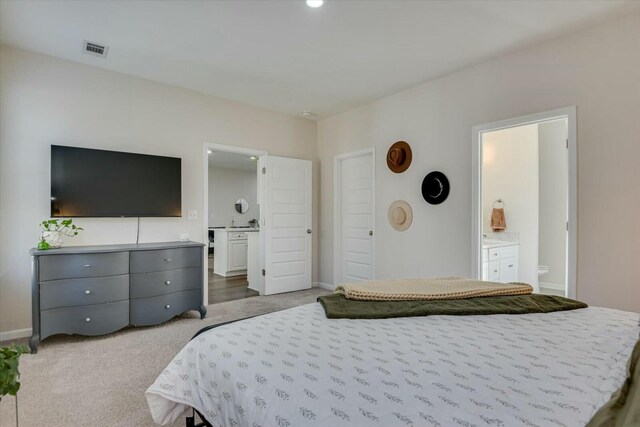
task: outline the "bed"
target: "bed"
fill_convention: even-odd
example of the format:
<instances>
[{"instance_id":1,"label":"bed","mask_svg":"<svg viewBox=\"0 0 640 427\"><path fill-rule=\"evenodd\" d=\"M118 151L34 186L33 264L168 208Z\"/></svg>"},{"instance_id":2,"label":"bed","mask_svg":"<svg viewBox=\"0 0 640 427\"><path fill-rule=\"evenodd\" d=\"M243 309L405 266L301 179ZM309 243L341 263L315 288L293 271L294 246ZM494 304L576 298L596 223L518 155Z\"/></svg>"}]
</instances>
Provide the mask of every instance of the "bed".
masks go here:
<instances>
[{"instance_id":1,"label":"bed","mask_svg":"<svg viewBox=\"0 0 640 427\"><path fill-rule=\"evenodd\" d=\"M193 407L213 426L289 427L308 426L584 426L625 379L627 363L640 333L638 314L596 307L541 314L508 315L407 317L386 319L328 319L319 302L219 326L201 334L186 345L147 391L147 398L154 421L162 426L173 422Z\"/></svg>"}]
</instances>

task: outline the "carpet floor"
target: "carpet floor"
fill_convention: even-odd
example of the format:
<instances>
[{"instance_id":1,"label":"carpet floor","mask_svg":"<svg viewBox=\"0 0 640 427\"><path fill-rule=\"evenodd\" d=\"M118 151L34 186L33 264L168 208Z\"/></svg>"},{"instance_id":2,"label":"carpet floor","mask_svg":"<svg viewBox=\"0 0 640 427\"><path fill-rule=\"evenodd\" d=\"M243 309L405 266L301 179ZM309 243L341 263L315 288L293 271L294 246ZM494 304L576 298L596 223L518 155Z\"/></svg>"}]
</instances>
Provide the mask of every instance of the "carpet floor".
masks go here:
<instances>
[{"instance_id":1,"label":"carpet floor","mask_svg":"<svg viewBox=\"0 0 640 427\"><path fill-rule=\"evenodd\" d=\"M154 426L144 393L164 368L197 331L206 326L236 319L267 313L314 302L319 295L328 294L326 290L315 288L309 290L269 296L262 296L221 303L208 306L207 319L200 320L196 312L188 313L159 326L139 328L127 328L116 333L100 337L54 336L44 341L35 355L23 355L20 361L21 381L22 385L19 394L19 419L21 427L94 426ZM0 403L0 426L15 426L14 398L7 395ZM173 426L184 426L184 419L179 419Z\"/></svg>"}]
</instances>

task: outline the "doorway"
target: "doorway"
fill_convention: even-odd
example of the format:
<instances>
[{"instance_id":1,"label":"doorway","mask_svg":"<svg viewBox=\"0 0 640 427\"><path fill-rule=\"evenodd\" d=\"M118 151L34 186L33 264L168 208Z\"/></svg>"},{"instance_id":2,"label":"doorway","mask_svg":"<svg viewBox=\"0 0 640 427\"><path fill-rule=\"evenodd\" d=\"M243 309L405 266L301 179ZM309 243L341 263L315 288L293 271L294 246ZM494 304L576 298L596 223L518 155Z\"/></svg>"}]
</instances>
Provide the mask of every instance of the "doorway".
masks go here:
<instances>
[{"instance_id":1,"label":"doorway","mask_svg":"<svg viewBox=\"0 0 640 427\"><path fill-rule=\"evenodd\" d=\"M369 149L337 156L334 163L334 260L334 282L336 286L342 283L350 283L375 279L375 237L374 233L375 217L375 150Z\"/></svg>"},{"instance_id":2,"label":"doorway","mask_svg":"<svg viewBox=\"0 0 640 427\"><path fill-rule=\"evenodd\" d=\"M263 151L217 144L205 143L203 147L204 199L203 241L214 247L211 262L206 258L204 304L257 295L268 295L312 288L312 161L272 156ZM246 168L255 179L255 192L255 203L237 192L228 196L226 202L222 202L224 212L217 218L211 218L209 180L210 158L224 166L234 165L241 169ZM215 293L218 288L240 288L226 291L227 297L219 290L220 298L216 298ZM218 190L229 193L231 185L224 186ZM208 280L211 271L213 280Z\"/></svg>"},{"instance_id":3,"label":"doorway","mask_svg":"<svg viewBox=\"0 0 640 427\"><path fill-rule=\"evenodd\" d=\"M261 153L230 151L228 147L207 146L207 184L205 196L205 222L207 229L207 263L208 303L212 304L257 296L261 294L261 282L254 272L260 269L259 249L260 245L259 229L260 207L258 200L258 161Z\"/></svg>"},{"instance_id":4,"label":"doorway","mask_svg":"<svg viewBox=\"0 0 640 427\"><path fill-rule=\"evenodd\" d=\"M534 292L559 295L576 298L575 252L576 244L576 172L575 107L571 107L473 127L473 201L472 272L482 280L505 282L526 282L533 286Z\"/></svg>"}]
</instances>

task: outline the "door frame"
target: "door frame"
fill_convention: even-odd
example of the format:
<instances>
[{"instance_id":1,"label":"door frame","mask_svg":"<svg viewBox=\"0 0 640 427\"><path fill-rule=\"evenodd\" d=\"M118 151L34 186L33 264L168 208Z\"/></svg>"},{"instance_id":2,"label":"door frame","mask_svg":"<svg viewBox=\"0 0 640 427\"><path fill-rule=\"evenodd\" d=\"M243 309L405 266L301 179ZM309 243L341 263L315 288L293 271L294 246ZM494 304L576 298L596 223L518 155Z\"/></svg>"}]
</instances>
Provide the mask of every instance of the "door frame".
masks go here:
<instances>
[{"instance_id":1,"label":"door frame","mask_svg":"<svg viewBox=\"0 0 640 427\"><path fill-rule=\"evenodd\" d=\"M577 298L577 145L576 106L570 106L549 111L527 115L479 125L472 127L472 172L471 176L472 192L471 215L472 220L471 253L471 267L472 277L480 279L482 271L482 195L482 133L531 124L540 123L558 119L566 118L568 125L568 139L567 143L568 155L568 214L566 267L567 265L565 295L569 298Z\"/></svg>"},{"instance_id":2,"label":"door frame","mask_svg":"<svg viewBox=\"0 0 640 427\"><path fill-rule=\"evenodd\" d=\"M375 277L375 241L376 237L375 226L375 215L376 207L375 198L376 158L375 147L365 149L356 151L335 156L334 161L334 288L340 284L342 279L341 267L342 253L342 218L341 214L342 210L342 205L341 201L342 191L341 187L342 181L341 167L344 160L367 155L371 155L372 177L372 227L373 231L372 242L372 271L374 279Z\"/></svg>"},{"instance_id":3,"label":"door frame","mask_svg":"<svg viewBox=\"0 0 640 427\"><path fill-rule=\"evenodd\" d=\"M204 255L203 265L205 266L203 273L204 277L203 284L203 305L208 306L208 219L209 212L208 207L209 191L209 177L208 175L209 171L208 150L241 154L249 156L255 156L259 158L268 154L266 151L241 147L205 142L202 149L203 181L203 213L202 220L203 226L202 237L207 249ZM260 182L258 182L258 203L260 203ZM264 251L264 244L261 238L261 255ZM258 174L256 171L256 180L258 180ZM259 292L262 294L263 290Z\"/></svg>"}]
</instances>

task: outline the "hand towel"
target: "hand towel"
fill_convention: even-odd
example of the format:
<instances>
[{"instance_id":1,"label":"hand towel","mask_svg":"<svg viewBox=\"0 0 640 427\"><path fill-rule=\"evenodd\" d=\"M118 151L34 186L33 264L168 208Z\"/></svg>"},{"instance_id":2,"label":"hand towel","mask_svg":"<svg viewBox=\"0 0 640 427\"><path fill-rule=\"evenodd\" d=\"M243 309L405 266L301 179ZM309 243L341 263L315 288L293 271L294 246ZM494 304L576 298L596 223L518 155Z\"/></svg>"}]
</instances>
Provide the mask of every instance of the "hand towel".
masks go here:
<instances>
[{"instance_id":1,"label":"hand towel","mask_svg":"<svg viewBox=\"0 0 640 427\"><path fill-rule=\"evenodd\" d=\"M493 231L505 231L507 227L506 222L504 210L503 208L493 208L491 218L491 227Z\"/></svg>"}]
</instances>

